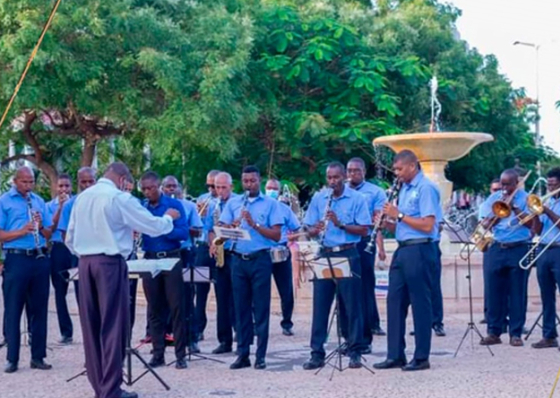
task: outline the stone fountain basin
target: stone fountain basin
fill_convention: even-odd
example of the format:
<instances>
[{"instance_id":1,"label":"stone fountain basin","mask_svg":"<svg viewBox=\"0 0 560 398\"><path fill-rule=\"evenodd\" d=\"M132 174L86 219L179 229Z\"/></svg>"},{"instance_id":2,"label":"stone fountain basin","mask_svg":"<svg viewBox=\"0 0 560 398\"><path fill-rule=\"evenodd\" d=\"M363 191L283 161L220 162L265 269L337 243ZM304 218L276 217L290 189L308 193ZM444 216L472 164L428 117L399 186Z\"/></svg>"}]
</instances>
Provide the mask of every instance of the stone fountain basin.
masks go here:
<instances>
[{"instance_id":1,"label":"stone fountain basin","mask_svg":"<svg viewBox=\"0 0 560 398\"><path fill-rule=\"evenodd\" d=\"M380 137L374 140L372 144L387 146L397 153L402 150L407 149L413 151L421 162L428 161L451 161L459 159L465 156L476 146L485 142L493 141L493 136L485 133L459 132L437 132L433 133L425 133L403 134Z\"/></svg>"}]
</instances>

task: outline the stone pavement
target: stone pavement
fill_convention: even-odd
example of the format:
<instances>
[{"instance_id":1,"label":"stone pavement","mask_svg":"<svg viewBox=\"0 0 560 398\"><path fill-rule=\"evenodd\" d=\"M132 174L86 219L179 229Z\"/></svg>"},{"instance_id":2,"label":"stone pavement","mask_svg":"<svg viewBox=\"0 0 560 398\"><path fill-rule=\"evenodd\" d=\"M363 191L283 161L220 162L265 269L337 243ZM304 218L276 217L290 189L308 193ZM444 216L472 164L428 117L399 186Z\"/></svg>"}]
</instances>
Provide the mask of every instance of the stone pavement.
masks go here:
<instances>
[{"instance_id":1,"label":"stone pavement","mask_svg":"<svg viewBox=\"0 0 560 398\"><path fill-rule=\"evenodd\" d=\"M486 348L478 345L478 338L474 338L474 351L469 336L456 359L453 355L467 326L468 313L450 313L446 318L447 338L433 337L431 364L432 370L414 373L404 373L400 370L376 371L373 376L364 369L336 372L330 382L331 368L325 368L319 375L301 369L309 353L308 345L310 325L310 313L299 308L295 316L295 337L281 336L279 325L280 317L276 310L271 317L271 334L267 371L257 371L252 368L232 371L227 367L234 359L234 355L218 356L225 364L208 361L194 361L189 364L189 369L180 371L171 366L157 371L172 388L167 392L152 376L147 375L131 388L145 398L206 397L216 396L313 398L408 397L452 398L547 397L560 365L560 352L555 349L536 350L529 347L514 348L506 344L493 347L495 357L490 356ZM0 398L40 398L93 397L93 393L85 376L68 383L67 379L81 371L84 363L80 329L73 293L69 293L76 329L75 344L64 347L57 345L58 331L53 303L51 298L49 318L49 344L48 361L55 367L50 371L29 370L29 347L23 347L19 371L11 376L0 372ZM206 340L201 343L202 353L209 353L215 346L215 314L212 310L209 314L210 322L206 331ZM385 338L377 338L374 342L374 354L366 356L368 365L383 360L386 353ZM134 341L139 341L145 326L145 307L139 306ZM529 338L529 344L540 339L540 328ZM134 359L134 376L143 371L141 365ZM413 337L407 336L409 358L413 349ZM145 359L149 359L149 347L143 346L140 350ZM528 316L528 326L532 323L539 313L531 312ZM168 349L167 361L174 360L172 350ZM0 351L0 356L4 359L5 349ZM554 396L560 397L560 390Z\"/></svg>"}]
</instances>

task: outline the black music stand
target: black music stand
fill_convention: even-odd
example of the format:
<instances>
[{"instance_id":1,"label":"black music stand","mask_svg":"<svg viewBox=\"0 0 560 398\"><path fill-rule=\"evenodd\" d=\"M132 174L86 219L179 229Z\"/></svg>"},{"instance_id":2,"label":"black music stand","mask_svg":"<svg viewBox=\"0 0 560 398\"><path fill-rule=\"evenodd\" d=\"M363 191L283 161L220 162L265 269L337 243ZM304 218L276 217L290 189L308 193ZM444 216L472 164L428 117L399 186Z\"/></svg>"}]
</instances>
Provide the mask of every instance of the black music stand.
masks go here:
<instances>
[{"instance_id":1,"label":"black music stand","mask_svg":"<svg viewBox=\"0 0 560 398\"><path fill-rule=\"evenodd\" d=\"M469 321L466 329L453 357L456 358L460 349L469 333L471 334L471 347L474 351L474 333L479 336L482 341L483 336L474 322L473 308L472 287L471 258L472 251L471 247L473 244L468 233L465 229L458 226L453 226L446 221L444 221L444 230L449 234L451 244L452 243L464 244L461 254L466 248L466 258L461 255L461 258L467 262L467 274L466 278L468 282L469 308ZM494 354L489 346L487 344L487 348L492 357Z\"/></svg>"},{"instance_id":2,"label":"black music stand","mask_svg":"<svg viewBox=\"0 0 560 398\"><path fill-rule=\"evenodd\" d=\"M327 364L333 368L329 380L332 381L335 371L343 372L345 370L349 367L343 367L342 358L345 354L347 350L347 343L342 341L342 336L340 318L340 304L339 281L341 279L355 277L350 270L348 275L339 276L335 270L335 264L331 261L333 257L325 256L321 253L314 261L316 261L322 258L326 260L328 265L327 276L318 277L314 267L313 262L309 261L312 270L314 274L314 280L319 281L322 279L331 279L335 285L335 304L329 327L329 332L331 328L334 320L336 317L337 347L328 354L325 358L325 366L318 369L315 373L317 376ZM373 370L363 363L362 362L362 367L371 373L376 374ZM338 257L341 258L348 259L344 257ZM364 361L366 360L361 356Z\"/></svg>"},{"instance_id":3,"label":"black music stand","mask_svg":"<svg viewBox=\"0 0 560 398\"><path fill-rule=\"evenodd\" d=\"M125 370L123 376L123 382L126 386L130 387L146 375L146 374L151 373L166 390L170 390L169 386L146 360L142 357L137 348L133 348L131 344L132 336L132 329L130 316L128 316L126 347L124 364ZM132 376L132 357L134 356L145 366L145 371L135 378ZM153 278L158 275L147 272L142 272L128 271L129 276L133 275L138 278L143 277ZM65 381L69 382L87 373L87 369L68 379ZM75 274L70 276L69 280L78 280L78 271Z\"/></svg>"}]
</instances>

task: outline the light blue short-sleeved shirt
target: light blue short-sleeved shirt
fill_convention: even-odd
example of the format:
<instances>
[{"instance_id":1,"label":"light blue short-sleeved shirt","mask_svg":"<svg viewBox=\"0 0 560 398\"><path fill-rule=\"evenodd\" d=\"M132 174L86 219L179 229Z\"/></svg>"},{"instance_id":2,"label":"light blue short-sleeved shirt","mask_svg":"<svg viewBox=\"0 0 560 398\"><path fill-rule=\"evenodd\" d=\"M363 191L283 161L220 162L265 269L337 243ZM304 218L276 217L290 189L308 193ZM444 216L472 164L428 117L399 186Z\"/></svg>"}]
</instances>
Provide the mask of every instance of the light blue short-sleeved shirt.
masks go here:
<instances>
[{"instance_id":1,"label":"light blue short-sleeved shirt","mask_svg":"<svg viewBox=\"0 0 560 398\"><path fill-rule=\"evenodd\" d=\"M11 189L0 197L0 229L9 232L21 229L31 221L28 209L27 199L22 196L13 186ZM50 213L43 199L39 196L31 192L31 203L33 211L37 211L41 215L43 227L47 228L51 226L51 220ZM33 234L28 234L20 238L7 242L3 242L3 249L16 249L29 250L37 248ZM46 240L39 232L39 245L41 248L46 246Z\"/></svg>"},{"instance_id":2,"label":"light blue short-sleeved shirt","mask_svg":"<svg viewBox=\"0 0 560 398\"><path fill-rule=\"evenodd\" d=\"M214 221L215 217L214 214L216 214L217 221L219 220L227 202L233 198L240 196L232 192L229 198L225 201L221 199L212 202L208 211L210 216L209 218L208 225L209 231L213 230L215 225ZM224 250L231 250L233 243L231 240L227 240L224 244Z\"/></svg>"},{"instance_id":3,"label":"light blue short-sleeved shirt","mask_svg":"<svg viewBox=\"0 0 560 398\"><path fill-rule=\"evenodd\" d=\"M331 209L337 216L340 222L345 225L351 225L372 226L371 215L364 195L346 186L341 196L332 200ZM315 194L312 199L303 221L304 225L313 226L325 219L325 212L330 194L330 189L325 189ZM333 225L333 223L329 222L326 229L323 243L325 247L333 247L351 243L359 243L362 237L358 235L351 234Z\"/></svg>"},{"instance_id":4,"label":"light blue short-sleeved shirt","mask_svg":"<svg viewBox=\"0 0 560 398\"><path fill-rule=\"evenodd\" d=\"M529 241L531 238L531 230L519 224L518 219L513 210L509 217L500 220L494 224L493 230L495 242L508 243L525 241ZM495 202L502 199L503 195L501 191L494 193L488 197L481 207L483 218L488 218L493 217L492 206ZM513 205L518 208L523 212L527 212L527 199L528 195L525 191L519 190L515 195L513 199Z\"/></svg>"},{"instance_id":5,"label":"light blue short-sleeved shirt","mask_svg":"<svg viewBox=\"0 0 560 398\"><path fill-rule=\"evenodd\" d=\"M560 229L558 226L554 227L554 222L545 214L543 214L539 217L543 225L541 234L541 238L540 243L547 244L551 242L556 235L559 235L554 241L554 243L560 243ZM560 216L560 199L551 198L544 204L549 208L556 214ZM554 228L554 230L550 231L551 228Z\"/></svg>"},{"instance_id":6,"label":"light blue short-sleeved shirt","mask_svg":"<svg viewBox=\"0 0 560 398\"><path fill-rule=\"evenodd\" d=\"M188 201L184 199L178 199L181 203L185 211L186 218L189 228L203 229L204 226L200 217L195 203ZM192 236L191 238L190 234L188 239L182 242L181 247L183 249L191 249L193 246Z\"/></svg>"},{"instance_id":7,"label":"light blue short-sleeved shirt","mask_svg":"<svg viewBox=\"0 0 560 398\"><path fill-rule=\"evenodd\" d=\"M363 194L366 200L369 212L373 215L377 211L381 211L384 205L387 201L387 196L384 190L376 185L366 181L364 181L356 187L353 187L347 184L348 187L353 189L362 194Z\"/></svg>"},{"instance_id":8,"label":"light blue short-sleeved shirt","mask_svg":"<svg viewBox=\"0 0 560 398\"><path fill-rule=\"evenodd\" d=\"M282 213L278 208L280 204L275 200L260 193L256 198L250 198L247 204L247 208L254 222L266 228L270 228L277 225L284 226L284 218ZM260 250L269 249L276 246L278 243L265 237L252 228L247 225L245 221L242 221L240 228L248 230L251 238L251 241L240 240L234 243L234 251L241 254L249 254ZM224 224L230 225L241 217L241 213L245 199L244 195L233 198L230 198L226 204L221 214L219 221Z\"/></svg>"},{"instance_id":9,"label":"light blue short-sleeved shirt","mask_svg":"<svg viewBox=\"0 0 560 398\"><path fill-rule=\"evenodd\" d=\"M440 194L436 185L426 177L421 170L410 183L403 183L399 193L398 204L399 211L405 215L415 218L420 218L432 216L435 217L434 229L428 233L417 230L413 228L404 222L398 222L396 226L396 237L397 241L405 241L413 239L431 238L437 240L439 226L437 220L439 212L441 212L440 205Z\"/></svg>"},{"instance_id":10,"label":"light blue short-sleeved shirt","mask_svg":"<svg viewBox=\"0 0 560 398\"><path fill-rule=\"evenodd\" d=\"M280 245L285 245L288 240L288 232L298 231L301 227L300 223L295 214L289 206L285 203L279 202L279 209L283 214L284 220L284 224L282 227L282 235L280 241L277 243Z\"/></svg>"},{"instance_id":11,"label":"light blue short-sleeved shirt","mask_svg":"<svg viewBox=\"0 0 560 398\"><path fill-rule=\"evenodd\" d=\"M76 196L71 197L64 206L59 221L57 231L66 232L68 228L69 223L72 209L74 205L76 199L78 195L74 195Z\"/></svg>"},{"instance_id":12,"label":"light blue short-sleeved shirt","mask_svg":"<svg viewBox=\"0 0 560 398\"><path fill-rule=\"evenodd\" d=\"M197 204L204 203L209 200L207 207L207 211L205 216L200 216L203 226L203 230L201 236L197 239L206 243L208 239L208 232L213 228L212 221L212 214L210 210L215 203L219 202L219 197L211 197L211 194L208 192L199 196L196 201ZM197 211L198 214L198 208Z\"/></svg>"}]
</instances>

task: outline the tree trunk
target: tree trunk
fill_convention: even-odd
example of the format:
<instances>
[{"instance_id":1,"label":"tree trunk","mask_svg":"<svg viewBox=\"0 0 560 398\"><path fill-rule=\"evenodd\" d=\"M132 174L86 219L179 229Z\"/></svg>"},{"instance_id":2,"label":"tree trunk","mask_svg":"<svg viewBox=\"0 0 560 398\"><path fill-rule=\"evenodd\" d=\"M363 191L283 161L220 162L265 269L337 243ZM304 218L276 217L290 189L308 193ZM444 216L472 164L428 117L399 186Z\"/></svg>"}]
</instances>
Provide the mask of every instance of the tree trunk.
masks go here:
<instances>
[{"instance_id":1,"label":"tree trunk","mask_svg":"<svg viewBox=\"0 0 560 398\"><path fill-rule=\"evenodd\" d=\"M82 152L81 165L83 167L91 167L95 156L96 144L95 142L90 142L86 141L83 148Z\"/></svg>"}]
</instances>

